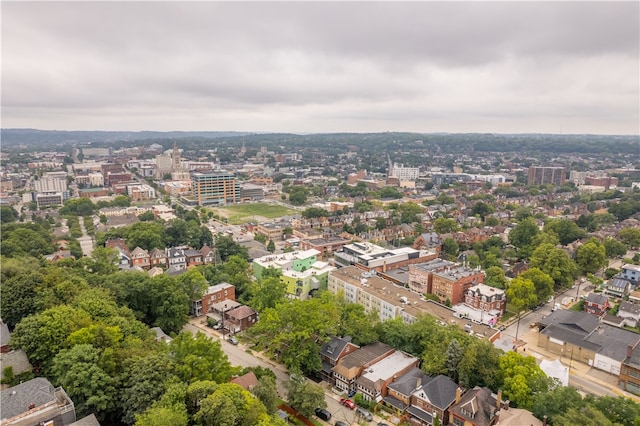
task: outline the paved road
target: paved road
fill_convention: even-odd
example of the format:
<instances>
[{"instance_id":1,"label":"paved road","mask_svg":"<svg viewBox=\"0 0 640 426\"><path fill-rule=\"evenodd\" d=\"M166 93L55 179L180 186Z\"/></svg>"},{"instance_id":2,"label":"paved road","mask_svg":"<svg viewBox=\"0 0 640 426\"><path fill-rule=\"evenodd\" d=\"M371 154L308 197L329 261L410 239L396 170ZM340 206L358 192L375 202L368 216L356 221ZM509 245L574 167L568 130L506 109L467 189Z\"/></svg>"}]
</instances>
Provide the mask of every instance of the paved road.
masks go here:
<instances>
[{"instance_id":1,"label":"paved road","mask_svg":"<svg viewBox=\"0 0 640 426\"><path fill-rule=\"evenodd\" d=\"M269 368L276 374L277 380L277 389L280 396L283 397L287 394L283 384L289 380L289 376L283 366L274 362L260 358L248 352L246 347L242 344L235 346L220 337L216 331L197 324L198 318L184 325L183 330L195 334L198 332L203 332L213 339L220 341L223 350L226 354L231 364L244 367L249 366L260 366ZM333 425L338 420L346 421L349 425L358 421L355 411L343 406L339 402L340 396L329 391L325 391L325 399L327 403L327 410L332 413L332 417L329 423L318 421L321 423Z\"/></svg>"},{"instance_id":2,"label":"paved road","mask_svg":"<svg viewBox=\"0 0 640 426\"><path fill-rule=\"evenodd\" d=\"M84 225L84 221L83 217L79 217L79 224L83 235L77 239L81 247L84 256L90 256L94 248L94 241L93 237L89 236Z\"/></svg>"}]
</instances>

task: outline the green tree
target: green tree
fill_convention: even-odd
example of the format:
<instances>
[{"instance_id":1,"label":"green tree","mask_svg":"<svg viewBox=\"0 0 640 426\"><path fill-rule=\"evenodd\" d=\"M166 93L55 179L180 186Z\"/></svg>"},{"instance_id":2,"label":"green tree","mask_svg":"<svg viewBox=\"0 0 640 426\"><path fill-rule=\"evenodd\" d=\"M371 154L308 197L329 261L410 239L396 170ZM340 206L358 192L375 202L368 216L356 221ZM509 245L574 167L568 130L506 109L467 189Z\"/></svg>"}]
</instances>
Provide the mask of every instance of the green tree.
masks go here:
<instances>
[{"instance_id":1,"label":"green tree","mask_svg":"<svg viewBox=\"0 0 640 426\"><path fill-rule=\"evenodd\" d=\"M233 241L233 238L226 236L218 236L215 241L215 248L217 252L220 256L222 262L226 262L230 257L235 256L239 256L247 261L249 258L247 248Z\"/></svg>"},{"instance_id":2,"label":"green tree","mask_svg":"<svg viewBox=\"0 0 640 426\"><path fill-rule=\"evenodd\" d=\"M447 348L446 355L446 366L450 376L457 384L459 378L458 369L459 364L464 356L464 352L457 339L453 338L450 342Z\"/></svg>"},{"instance_id":3,"label":"green tree","mask_svg":"<svg viewBox=\"0 0 640 426\"><path fill-rule=\"evenodd\" d=\"M258 379L258 383L252 390L253 394L263 403L268 413L272 415L276 413L279 403L279 399L277 391L275 379L269 376L263 376Z\"/></svg>"},{"instance_id":4,"label":"green tree","mask_svg":"<svg viewBox=\"0 0 640 426\"><path fill-rule=\"evenodd\" d=\"M584 405L582 397L578 391L574 387L557 386L549 392L543 393L539 393L533 396L533 401L532 412L537 418L541 419L546 415L552 425L556 417L565 413L572 407L576 409L581 409Z\"/></svg>"},{"instance_id":5,"label":"green tree","mask_svg":"<svg viewBox=\"0 0 640 426\"><path fill-rule=\"evenodd\" d=\"M5 223L14 222L17 220L17 216L18 216L15 211L11 206L0 206L0 223L4 224Z\"/></svg>"},{"instance_id":6,"label":"green tree","mask_svg":"<svg viewBox=\"0 0 640 426\"><path fill-rule=\"evenodd\" d=\"M0 306L3 321L12 328L27 316L36 312L38 304L39 290L44 279L35 259L28 257L13 259L2 257L1 261L2 265L0 280Z\"/></svg>"},{"instance_id":7,"label":"green tree","mask_svg":"<svg viewBox=\"0 0 640 426\"><path fill-rule=\"evenodd\" d=\"M518 318L518 323L515 337L517 340L518 335L519 325L521 313L535 304L537 300L536 290L534 284L531 280L523 278L520 275L511 281L506 291L506 297L511 306L516 310Z\"/></svg>"},{"instance_id":8,"label":"green tree","mask_svg":"<svg viewBox=\"0 0 640 426\"><path fill-rule=\"evenodd\" d=\"M433 227L434 231L439 234L451 233L457 231L458 227L456 221L453 219L443 218L441 217L434 220Z\"/></svg>"},{"instance_id":9,"label":"green tree","mask_svg":"<svg viewBox=\"0 0 640 426\"><path fill-rule=\"evenodd\" d=\"M196 413L201 405L202 400L214 393L218 386L218 383L208 380L198 380L188 385L186 392L186 398L185 396L187 410L190 415L192 415Z\"/></svg>"},{"instance_id":10,"label":"green tree","mask_svg":"<svg viewBox=\"0 0 640 426\"><path fill-rule=\"evenodd\" d=\"M607 416L589 404L580 408L571 407L564 413L555 417L553 422L554 426L573 426L577 425L586 426L612 426L613 424L607 417Z\"/></svg>"},{"instance_id":11,"label":"green tree","mask_svg":"<svg viewBox=\"0 0 640 426\"><path fill-rule=\"evenodd\" d=\"M305 218L319 218L331 216L327 210L320 208L315 207L311 207L306 209L300 214Z\"/></svg>"},{"instance_id":12,"label":"green tree","mask_svg":"<svg viewBox=\"0 0 640 426\"><path fill-rule=\"evenodd\" d=\"M190 308L190 300L184 289L176 279L165 274L153 277L149 282L149 310L147 319L151 325L159 327L166 332L178 332L188 320L188 315Z\"/></svg>"},{"instance_id":13,"label":"green tree","mask_svg":"<svg viewBox=\"0 0 640 426\"><path fill-rule=\"evenodd\" d=\"M593 237L590 241L585 244L578 247L576 255L576 262L581 271L588 273L595 273L600 269L607 265L606 251L605 246Z\"/></svg>"},{"instance_id":14,"label":"green tree","mask_svg":"<svg viewBox=\"0 0 640 426\"><path fill-rule=\"evenodd\" d=\"M378 335L375 328L379 321L378 315L373 311L366 313L363 305L352 303L343 303L341 306L341 311L339 323L338 334L342 336L351 336L355 344L362 346L372 343L378 340Z\"/></svg>"},{"instance_id":15,"label":"green tree","mask_svg":"<svg viewBox=\"0 0 640 426\"><path fill-rule=\"evenodd\" d=\"M627 426L637 426L640 422L640 404L629 398L623 397L602 396L597 398L588 398L588 401L597 409L601 412L607 414L607 418L611 420L615 424L619 424Z\"/></svg>"},{"instance_id":16,"label":"green tree","mask_svg":"<svg viewBox=\"0 0 640 426\"><path fill-rule=\"evenodd\" d=\"M21 320L17 325L10 339L10 343L13 348L24 350L32 364L48 368L55 355L61 350L70 334L77 330L90 325L91 321L90 317L84 310L64 305L61 305L27 317Z\"/></svg>"},{"instance_id":17,"label":"green tree","mask_svg":"<svg viewBox=\"0 0 640 426\"><path fill-rule=\"evenodd\" d=\"M38 225L29 226L17 223L10 223L2 226L2 243L0 247L0 253L5 256L10 257L19 257L30 256L38 258L42 255L53 253L55 249L51 242L52 240L50 233Z\"/></svg>"},{"instance_id":18,"label":"green tree","mask_svg":"<svg viewBox=\"0 0 640 426\"><path fill-rule=\"evenodd\" d=\"M577 266L562 249L557 248L551 244L546 243L538 246L532 253L530 261L530 267L537 268L551 276L554 281L556 289L570 287L577 273Z\"/></svg>"},{"instance_id":19,"label":"green tree","mask_svg":"<svg viewBox=\"0 0 640 426\"><path fill-rule=\"evenodd\" d=\"M447 259L451 260L455 260L457 257L459 249L459 245L454 239L450 238L445 238L442 244L442 252L446 254Z\"/></svg>"},{"instance_id":20,"label":"green tree","mask_svg":"<svg viewBox=\"0 0 640 426\"><path fill-rule=\"evenodd\" d=\"M621 230L618 234L618 238L624 243L631 249L634 249L640 247L640 229L636 228L626 228Z\"/></svg>"},{"instance_id":21,"label":"green tree","mask_svg":"<svg viewBox=\"0 0 640 426\"><path fill-rule=\"evenodd\" d=\"M321 387L306 380L303 375L295 370L291 372L289 381L284 384L287 392L287 399L290 405L301 414L307 417L312 417L316 408L326 408L326 404L324 392Z\"/></svg>"},{"instance_id":22,"label":"green tree","mask_svg":"<svg viewBox=\"0 0 640 426\"><path fill-rule=\"evenodd\" d=\"M201 272L197 269L193 268L189 268L186 272L183 273L176 278L178 286L181 286L184 292L187 296L190 302L201 299L204 293L208 289L208 285L207 281Z\"/></svg>"},{"instance_id":23,"label":"green tree","mask_svg":"<svg viewBox=\"0 0 640 426\"><path fill-rule=\"evenodd\" d=\"M269 241L266 248L270 253L273 253L276 249L276 248L275 244L273 240L269 240Z\"/></svg>"},{"instance_id":24,"label":"green tree","mask_svg":"<svg viewBox=\"0 0 640 426\"><path fill-rule=\"evenodd\" d=\"M276 308L277 305L285 301L286 289L286 284L277 277L266 276L252 285L250 293L252 294L248 304L253 307L256 311L261 312L269 308Z\"/></svg>"},{"instance_id":25,"label":"green tree","mask_svg":"<svg viewBox=\"0 0 640 426\"><path fill-rule=\"evenodd\" d=\"M523 258L528 258L531 253L532 249L531 245L534 239L539 232L539 228L534 218L528 217L519 222L509 233L508 237L510 243L518 249L519 255Z\"/></svg>"},{"instance_id":26,"label":"green tree","mask_svg":"<svg viewBox=\"0 0 640 426\"><path fill-rule=\"evenodd\" d=\"M466 348L463 356L458 365L458 369L459 383L466 388L470 389L476 386L485 386L493 389L497 388L501 384L501 380L499 368L499 358L502 352L491 343L484 339L473 339Z\"/></svg>"},{"instance_id":27,"label":"green tree","mask_svg":"<svg viewBox=\"0 0 640 426\"><path fill-rule=\"evenodd\" d=\"M495 288L504 289L507 287L508 281L502 268L498 266L492 266L485 270L485 284Z\"/></svg>"},{"instance_id":28,"label":"green tree","mask_svg":"<svg viewBox=\"0 0 640 426\"><path fill-rule=\"evenodd\" d=\"M550 219L545 222L544 231L547 232L554 232L558 237L560 244L565 245L585 237L586 236L586 232L578 227L578 226L574 221L567 219Z\"/></svg>"},{"instance_id":29,"label":"green tree","mask_svg":"<svg viewBox=\"0 0 640 426\"><path fill-rule=\"evenodd\" d=\"M486 217L490 214L495 212L495 208L492 206L481 201L477 202L476 202L472 208L471 213L474 216L478 216L484 221Z\"/></svg>"},{"instance_id":30,"label":"green tree","mask_svg":"<svg viewBox=\"0 0 640 426\"><path fill-rule=\"evenodd\" d=\"M175 337L169 344L169 351L173 355L175 366L174 373L182 380L188 384L197 380L209 380L220 383L227 382L235 372L235 368L232 367L227 358L226 354L222 351L220 342L211 340L210 338L199 332L194 336L189 333L182 332Z\"/></svg>"},{"instance_id":31,"label":"green tree","mask_svg":"<svg viewBox=\"0 0 640 426\"><path fill-rule=\"evenodd\" d=\"M605 238L603 244L604 244L606 256L609 258L613 258L619 256L624 256L627 252L627 248L624 243L621 242L614 238L607 237L609 238Z\"/></svg>"},{"instance_id":32,"label":"green tree","mask_svg":"<svg viewBox=\"0 0 640 426\"><path fill-rule=\"evenodd\" d=\"M103 417L104 413L112 410L115 406L115 399L116 393L115 380L100 367L100 351L89 344L82 344L61 351L54 357L51 371L56 380L67 392L74 402L78 415L82 417L93 412L98 412L98 417Z\"/></svg>"},{"instance_id":33,"label":"green tree","mask_svg":"<svg viewBox=\"0 0 640 426\"><path fill-rule=\"evenodd\" d=\"M132 424L135 420L136 416L142 414L151 406L153 402L159 399L165 391L164 386L166 381L172 376L173 364L171 357L166 352L153 352L143 357L128 360L123 374L124 386L121 395L121 405L123 414L122 421L128 424Z\"/></svg>"},{"instance_id":34,"label":"green tree","mask_svg":"<svg viewBox=\"0 0 640 426\"><path fill-rule=\"evenodd\" d=\"M289 195L289 201L294 205L303 205L307 200L308 195L308 191L305 187L301 186L293 186Z\"/></svg>"},{"instance_id":35,"label":"green tree","mask_svg":"<svg viewBox=\"0 0 640 426\"><path fill-rule=\"evenodd\" d=\"M531 268L521 274L520 273L520 277L527 279L533 282L535 289L538 304L545 303L548 299L553 293L554 282L552 278L547 274L543 272L538 268Z\"/></svg>"},{"instance_id":36,"label":"green tree","mask_svg":"<svg viewBox=\"0 0 640 426\"><path fill-rule=\"evenodd\" d=\"M141 221L146 222L150 222L155 220L155 216L153 212L153 211L150 210L138 215L138 219Z\"/></svg>"},{"instance_id":37,"label":"green tree","mask_svg":"<svg viewBox=\"0 0 640 426\"><path fill-rule=\"evenodd\" d=\"M163 407L152 407L140 415L136 416L135 426L187 426L188 422L188 419L186 414L176 409Z\"/></svg>"},{"instance_id":38,"label":"green tree","mask_svg":"<svg viewBox=\"0 0 640 426\"><path fill-rule=\"evenodd\" d=\"M501 374L504 378L503 385L504 395L519 408L531 409L533 405L533 396L539 393L546 393L552 385L552 381L546 377L544 373L537 364L534 357L524 356L510 350L499 358L499 365Z\"/></svg>"}]
</instances>

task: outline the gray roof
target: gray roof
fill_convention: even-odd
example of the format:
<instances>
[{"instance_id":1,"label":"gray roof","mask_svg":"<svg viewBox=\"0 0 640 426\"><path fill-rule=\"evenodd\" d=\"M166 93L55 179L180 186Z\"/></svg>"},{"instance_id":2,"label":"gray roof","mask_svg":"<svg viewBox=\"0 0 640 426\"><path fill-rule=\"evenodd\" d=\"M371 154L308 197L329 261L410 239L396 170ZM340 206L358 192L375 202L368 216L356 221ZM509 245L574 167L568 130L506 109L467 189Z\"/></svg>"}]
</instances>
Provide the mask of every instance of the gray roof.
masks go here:
<instances>
[{"instance_id":1,"label":"gray roof","mask_svg":"<svg viewBox=\"0 0 640 426\"><path fill-rule=\"evenodd\" d=\"M640 344L636 344L632 349L631 356L626 358L624 361L625 364L632 366L637 369L640 369Z\"/></svg>"},{"instance_id":2,"label":"gray roof","mask_svg":"<svg viewBox=\"0 0 640 426\"><path fill-rule=\"evenodd\" d=\"M610 288L617 289L621 291L625 289L630 285L629 281L619 278L613 278L609 283L607 287Z\"/></svg>"},{"instance_id":3,"label":"gray roof","mask_svg":"<svg viewBox=\"0 0 640 426\"><path fill-rule=\"evenodd\" d=\"M553 313L540 322L547 326L540 333L575 345L603 355L615 360L622 361L626 356L626 349L629 344L633 345L640 341L640 334L606 324L601 324L598 318L585 312L577 312L561 310Z\"/></svg>"},{"instance_id":4,"label":"gray roof","mask_svg":"<svg viewBox=\"0 0 640 426\"><path fill-rule=\"evenodd\" d=\"M638 304L634 304L630 302L626 301L624 301L620 304L618 312L622 311L625 312L635 315L640 315L640 305Z\"/></svg>"},{"instance_id":5,"label":"gray roof","mask_svg":"<svg viewBox=\"0 0 640 426\"><path fill-rule=\"evenodd\" d=\"M406 373L392 383L388 385L388 388L396 391L405 396L410 396L418 387L418 380L420 380L420 386L424 383L431 379L430 377L417 367L413 367Z\"/></svg>"},{"instance_id":6,"label":"gray roof","mask_svg":"<svg viewBox=\"0 0 640 426\"><path fill-rule=\"evenodd\" d=\"M599 305L603 305L607 303L608 301L608 297L604 296L603 294L595 293L591 293L586 297L586 302Z\"/></svg>"},{"instance_id":7,"label":"gray roof","mask_svg":"<svg viewBox=\"0 0 640 426\"><path fill-rule=\"evenodd\" d=\"M475 388L467 392L462 398L459 403L452 406L450 411L463 418L473 420L474 424L487 425L494 419L497 409L497 399L490 389L486 388L475 387ZM463 408L465 412L474 413L474 417L471 418L467 415L463 413Z\"/></svg>"},{"instance_id":8,"label":"gray roof","mask_svg":"<svg viewBox=\"0 0 640 426\"><path fill-rule=\"evenodd\" d=\"M420 408L415 406L410 406L407 410L408 413L428 423L428 424L432 424L433 420L433 416Z\"/></svg>"},{"instance_id":9,"label":"gray roof","mask_svg":"<svg viewBox=\"0 0 640 426\"><path fill-rule=\"evenodd\" d=\"M328 358L332 360L337 361L338 357L343 351L347 344L351 342L351 337L349 336L342 337L332 336L331 340L323 345L320 351L320 355Z\"/></svg>"},{"instance_id":10,"label":"gray roof","mask_svg":"<svg viewBox=\"0 0 640 426\"><path fill-rule=\"evenodd\" d=\"M440 409L445 410L455 401L457 385L451 378L443 375L438 375L432 379L422 387L422 389L428 397L432 404Z\"/></svg>"},{"instance_id":11,"label":"gray roof","mask_svg":"<svg viewBox=\"0 0 640 426\"><path fill-rule=\"evenodd\" d=\"M55 390L51 383L45 378L39 377L9 388L0 392L0 405L2 408L2 413L1 418L8 419L28 411L31 404L35 404L36 408L47 403L56 401Z\"/></svg>"},{"instance_id":12,"label":"gray roof","mask_svg":"<svg viewBox=\"0 0 640 426\"><path fill-rule=\"evenodd\" d=\"M11 366L14 374L15 375L31 371L32 367L25 352L20 349L18 350L14 350L4 353L0 353L0 378L4 378L4 369Z\"/></svg>"},{"instance_id":13,"label":"gray roof","mask_svg":"<svg viewBox=\"0 0 640 426\"><path fill-rule=\"evenodd\" d=\"M9 328L8 328L7 324L0 322L0 346L3 346L8 345L9 340L10 336Z\"/></svg>"},{"instance_id":14,"label":"gray roof","mask_svg":"<svg viewBox=\"0 0 640 426\"><path fill-rule=\"evenodd\" d=\"M69 426L100 426L100 424L95 416L95 414L91 414L91 415L85 417L70 424Z\"/></svg>"},{"instance_id":15,"label":"gray roof","mask_svg":"<svg viewBox=\"0 0 640 426\"><path fill-rule=\"evenodd\" d=\"M369 363L388 352L395 350L390 346L380 342L376 342L363 347L342 358L339 362L346 368L358 367Z\"/></svg>"}]
</instances>

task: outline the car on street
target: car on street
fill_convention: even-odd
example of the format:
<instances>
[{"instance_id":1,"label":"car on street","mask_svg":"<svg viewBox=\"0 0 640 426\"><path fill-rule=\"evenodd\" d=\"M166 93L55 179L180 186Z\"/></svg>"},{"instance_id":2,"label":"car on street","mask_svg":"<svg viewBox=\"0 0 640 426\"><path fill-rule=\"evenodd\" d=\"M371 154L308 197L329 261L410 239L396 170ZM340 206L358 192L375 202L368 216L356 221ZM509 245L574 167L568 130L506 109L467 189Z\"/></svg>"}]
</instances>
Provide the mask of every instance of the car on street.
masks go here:
<instances>
[{"instance_id":1,"label":"car on street","mask_svg":"<svg viewBox=\"0 0 640 426\"><path fill-rule=\"evenodd\" d=\"M345 421L338 420L337 422L336 420L335 426L349 426L348 423L344 422Z\"/></svg>"},{"instance_id":2,"label":"car on street","mask_svg":"<svg viewBox=\"0 0 640 426\"><path fill-rule=\"evenodd\" d=\"M353 410L356 408L356 404L350 399L342 398L340 400L340 404L345 406Z\"/></svg>"},{"instance_id":3,"label":"car on street","mask_svg":"<svg viewBox=\"0 0 640 426\"><path fill-rule=\"evenodd\" d=\"M231 336L229 336L228 339L229 343L233 344L234 345L238 345L239 342L238 341L235 337Z\"/></svg>"},{"instance_id":4,"label":"car on street","mask_svg":"<svg viewBox=\"0 0 640 426\"><path fill-rule=\"evenodd\" d=\"M329 421L331 418L332 414L328 411L326 409L320 408L316 408L315 411L315 415L319 418L325 421Z\"/></svg>"}]
</instances>

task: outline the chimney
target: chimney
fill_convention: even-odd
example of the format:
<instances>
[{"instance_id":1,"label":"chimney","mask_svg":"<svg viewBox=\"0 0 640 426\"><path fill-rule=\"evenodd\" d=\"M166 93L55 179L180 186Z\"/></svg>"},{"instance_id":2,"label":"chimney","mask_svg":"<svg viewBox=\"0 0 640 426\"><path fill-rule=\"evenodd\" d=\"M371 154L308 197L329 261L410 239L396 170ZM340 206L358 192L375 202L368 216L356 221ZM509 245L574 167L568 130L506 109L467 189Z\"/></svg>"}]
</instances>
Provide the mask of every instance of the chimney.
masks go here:
<instances>
[{"instance_id":1,"label":"chimney","mask_svg":"<svg viewBox=\"0 0 640 426\"><path fill-rule=\"evenodd\" d=\"M627 348L627 350L626 354L627 358L630 358L632 355L633 349L633 345L629 344Z\"/></svg>"},{"instance_id":2,"label":"chimney","mask_svg":"<svg viewBox=\"0 0 640 426\"><path fill-rule=\"evenodd\" d=\"M462 392L460 387L457 387L456 390L456 394L455 403L458 404L460 402L461 398Z\"/></svg>"},{"instance_id":3,"label":"chimney","mask_svg":"<svg viewBox=\"0 0 640 426\"><path fill-rule=\"evenodd\" d=\"M501 406L502 398L502 389L499 389L498 393L497 394L496 405L498 410L500 410Z\"/></svg>"},{"instance_id":4,"label":"chimney","mask_svg":"<svg viewBox=\"0 0 640 426\"><path fill-rule=\"evenodd\" d=\"M30 403L28 407L29 410L31 410L35 408L36 407L35 403Z\"/></svg>"}]
</instances>

